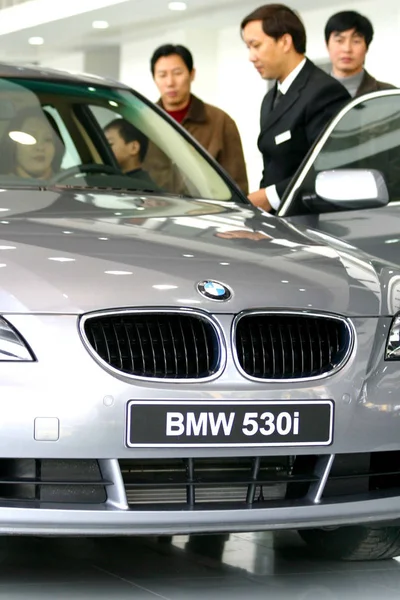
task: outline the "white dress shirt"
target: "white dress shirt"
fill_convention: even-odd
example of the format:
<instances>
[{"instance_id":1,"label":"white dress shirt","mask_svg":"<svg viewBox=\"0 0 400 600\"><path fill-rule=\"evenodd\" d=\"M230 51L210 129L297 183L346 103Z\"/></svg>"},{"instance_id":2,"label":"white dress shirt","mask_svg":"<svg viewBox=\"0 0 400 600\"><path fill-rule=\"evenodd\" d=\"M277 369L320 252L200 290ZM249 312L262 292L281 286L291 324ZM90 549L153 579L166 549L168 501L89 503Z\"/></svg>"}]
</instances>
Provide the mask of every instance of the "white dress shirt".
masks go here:
<instances>
[{"instance_id":1,"label":"white dress shirt","mask_svg":"<svg viewBox=\"0 0 400 600\"><path fill-rule=\"evenodd\" d=\"M285 78L283 82L278 82L277 86L277 90L281 92L284 96L286 94L300 72L306 63L306 58L304 58L290 74ZM271 185L265 188L265 192L270 205L275 210L277 210L280 204L281 200L277 192L275 185Z\"/></svg>"}]
</instances>

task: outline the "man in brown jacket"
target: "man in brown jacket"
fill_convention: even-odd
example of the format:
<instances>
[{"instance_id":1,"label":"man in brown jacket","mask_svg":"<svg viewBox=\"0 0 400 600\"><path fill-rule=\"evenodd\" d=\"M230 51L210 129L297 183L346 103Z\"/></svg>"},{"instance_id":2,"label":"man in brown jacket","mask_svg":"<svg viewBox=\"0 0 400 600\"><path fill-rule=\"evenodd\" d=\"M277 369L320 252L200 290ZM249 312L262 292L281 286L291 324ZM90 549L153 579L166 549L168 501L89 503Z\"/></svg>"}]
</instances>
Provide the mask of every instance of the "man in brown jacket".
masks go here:
<instances>
[{"instance_id":1,"label":"man in brown jacket","mask_svg":"<svg viewBox=\"0 0 400 600\"><path fill-rule=\"evenodd\" d=\"M352 97L357 97L370 92L395 88L391 84L378 81L364 69L364 65L367 53L374 34L372 23L367 18L355 11L342 11L330 17L325 28L325 38L332 65L332 76L344 85Z\"/></svg>"},{"instance_id":2,"label":"man in brown jacket","mask_svg":"<svg viewBox=\"0 0 400 600\"><path fill-rule=\"evenodd\" d=\"M167 113L184 127L220 164L236 182L246 195L249 191L244 156L240 137L236 124L230 116L220 109L204 102L191 93L191 85L195 76L195 70L193 66L193 58L189 50L183 46L168 44L156 49L151 59L151 71L161 97L158 103Z\"/></svg>"}]
</instances>

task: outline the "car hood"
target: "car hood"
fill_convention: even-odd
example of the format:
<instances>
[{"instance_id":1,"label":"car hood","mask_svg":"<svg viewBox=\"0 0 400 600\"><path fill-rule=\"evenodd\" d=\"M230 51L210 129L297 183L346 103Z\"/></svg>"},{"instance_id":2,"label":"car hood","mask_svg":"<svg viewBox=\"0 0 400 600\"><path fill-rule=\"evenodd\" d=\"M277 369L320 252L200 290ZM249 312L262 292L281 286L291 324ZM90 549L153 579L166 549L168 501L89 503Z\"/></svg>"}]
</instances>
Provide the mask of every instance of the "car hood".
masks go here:
<instances>
[{"instance_id":1,"label":"car hood","mask_svg":"<svg viewBox=\"0 0 400 600\"><path fill-rule=\"evenodd\" d=\"M0 193L0 269L1 285L0 312L80 313L122 307L190 307L215 312L236 313L243 310L259 308L327 311L343 315L379 315L388 313L387 280L395 273L387 266L375 262L349 245L315 232L308 232L247 205L163 196L140 196L131 194L103 192L13 190ZM199 293L196 285L203 280L217 280L232 289L232 298L225 302L206 298Z\"/></svg>"}]
</instances>

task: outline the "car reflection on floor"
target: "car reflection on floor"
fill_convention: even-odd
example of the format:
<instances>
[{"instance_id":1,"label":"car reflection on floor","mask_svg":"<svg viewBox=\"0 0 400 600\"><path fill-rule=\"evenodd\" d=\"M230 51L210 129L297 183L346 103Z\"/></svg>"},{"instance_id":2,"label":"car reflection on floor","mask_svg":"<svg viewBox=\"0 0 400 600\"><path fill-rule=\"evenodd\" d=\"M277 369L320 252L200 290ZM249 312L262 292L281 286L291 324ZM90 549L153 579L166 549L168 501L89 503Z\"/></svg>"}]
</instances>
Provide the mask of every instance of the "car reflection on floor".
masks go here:
<instances>
[{"instance_id":1,"label":"car reflection on floor","mask_svg":"<svg viewBox=\"0 0 400 600\"><path fill-rule=\"evenodd\" d=\"M290 532L262 532L225 535L181 536L170 538L105 538L101 539L67 538L28 538L8 537L0 539L0 599L14 600L18 598L67 600L71 598L88 599L112 598L118 600L130 598L175 600L224 599L321 600L353 599L374 600L380 598L387 600L398 599L400 586L400 563L395 560L372 563L342 563L317 559L304 545L297 534Z\"/></svg>"}]
</instances>

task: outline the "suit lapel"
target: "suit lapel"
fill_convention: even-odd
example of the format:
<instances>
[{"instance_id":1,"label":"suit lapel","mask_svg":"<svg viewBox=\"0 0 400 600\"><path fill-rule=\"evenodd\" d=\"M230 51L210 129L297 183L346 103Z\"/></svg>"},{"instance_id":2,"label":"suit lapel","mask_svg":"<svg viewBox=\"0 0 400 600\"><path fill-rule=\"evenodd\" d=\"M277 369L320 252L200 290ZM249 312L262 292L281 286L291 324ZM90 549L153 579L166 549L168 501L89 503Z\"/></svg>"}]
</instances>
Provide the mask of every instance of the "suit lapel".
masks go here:
<instances>
[{"instance_id":1,"label":"suit lapel","mask_svg":"<svg viewBox=\"0 0 400 600\"><path fill-rule=\"evenodd\" d=\"M267 130L271 127L295 104L299 97L301 91L307 83L313 66L311 62L308 60L284 96L274 110L272 110L272 106L275 93L275 89L271 90L267 95L263 109L263 117L261 133Z\"/></svg>"},{"instance_id":2,"label":"suit lapel","mask_svg":"<svg viewBox=\"0 0 400 600\"><path fill-rule=\"evenodd\" d=\"M264 125L263 130L268 129L273 126L275 122L279 120L293 105L297 101L300 94L299 91L289 89L287 93L283 97L276 108L268 113L266 120L264 121Z\"/></svg>"},{"instance_id":3,"label":"suit lapel","mask_svg":"<svg viewBox=\"0 0 400 600\"><path fill-rule=\"evenodd\" d=\"M276 88L276 84L266 95L263 101L262 105L262 109L261 113L262 119L261 127L263 128L263 121L264 123L266 117L270 114L273 109L273 104L275 96Z\"/></svg>"}]
</instances>

